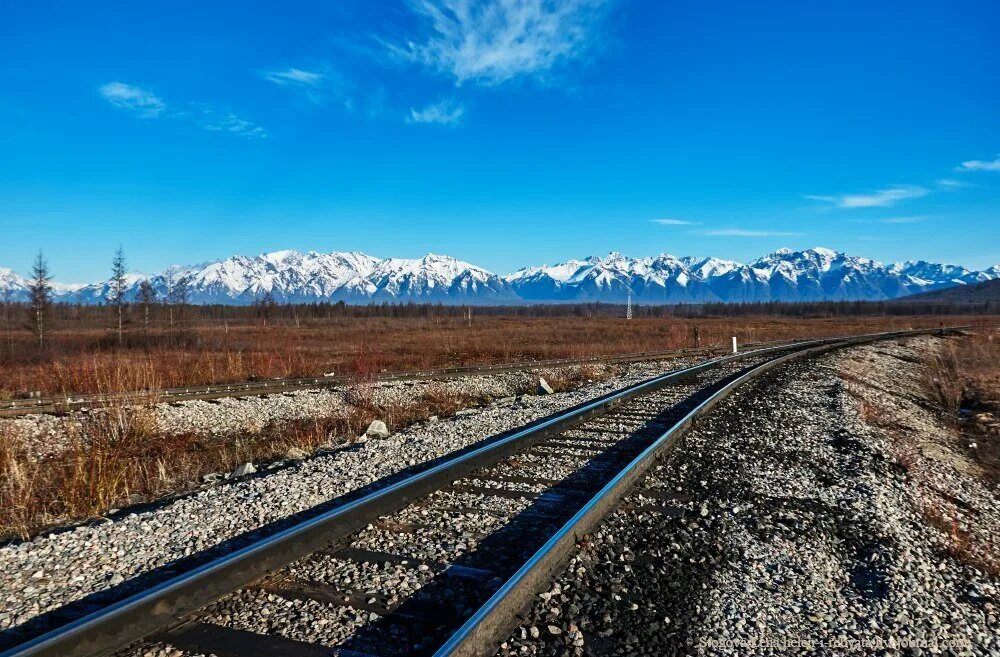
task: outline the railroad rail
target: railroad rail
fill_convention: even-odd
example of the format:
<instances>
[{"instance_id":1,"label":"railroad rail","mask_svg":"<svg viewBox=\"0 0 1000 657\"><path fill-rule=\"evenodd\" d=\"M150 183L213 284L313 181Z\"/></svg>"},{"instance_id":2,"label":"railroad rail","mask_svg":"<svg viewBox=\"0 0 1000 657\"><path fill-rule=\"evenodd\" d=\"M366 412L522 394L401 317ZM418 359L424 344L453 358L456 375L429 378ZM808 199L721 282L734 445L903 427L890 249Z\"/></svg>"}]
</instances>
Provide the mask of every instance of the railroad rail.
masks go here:
<instances>
[{"instance_id":1,"label":"railroad rail","mask_svg":"<svg viewBox=\"0 0 1000 657\"><path fill-rule=\"evenodd\" d=\"M45 413L56 414L104 406L137 399L166 403L264 395L315 389L328 389L356 382L358 378L353 376L338 375L318 377L274 379L135 391L110 394L73 394L56 396L21 398L0 400L0 418ZM567 366L606 363L614 364L685 357L711 356L726 353L728 346L711 346L702 348L679 349L577 358L551 359L473 366L462 366L379 373L372 380L381 382L428 379L440 379L493 374ZM798 340L746 343L742 348L749 349L803 342Z\"/></svg>"},{"instance_id":2,"label":"railroad rail","mask_svg":"<svg viewBox=\"0 0 1000 657\"><path fill-rule=\"evenodd\" d=\"M278 654L299 657L431 654L441 657L492 654L516 626L518 617L568 560L577 541L595 528L637 484L653 463L676 446L680 435L743 383L790 360L845 346L939 331L935 329L807 341L717 358L632 385L549 417L530 426L486 441L392 484L327 511L0 653L0 657L91 657L113 653L140 641L159 641L187 651L230 657L249 657ZM281 634L267 634L240 626L239 618L260 619L268 614L245 610L273 599L323 605L309 614L309 624L326 628L316 642L313 628L293 627ZM410 595L385 597L366 588L344 589L343 572L352 573L355 581L393 568L407 570L422 582ZM314 614L325 613L333 620L313 624Z\"/></svg>"}]
</instances>

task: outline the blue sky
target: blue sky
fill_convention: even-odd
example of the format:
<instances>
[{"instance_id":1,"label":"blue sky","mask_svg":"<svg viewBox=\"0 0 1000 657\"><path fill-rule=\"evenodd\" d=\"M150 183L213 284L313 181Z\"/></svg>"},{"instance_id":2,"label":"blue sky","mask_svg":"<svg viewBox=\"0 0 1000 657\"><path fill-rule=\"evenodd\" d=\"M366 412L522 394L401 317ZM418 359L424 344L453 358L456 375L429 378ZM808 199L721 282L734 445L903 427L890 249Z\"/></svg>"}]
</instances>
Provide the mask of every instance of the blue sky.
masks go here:
<instances>
[{"instance_id":1,"label":"blue sky","mask_svg":"<svg viewBox=\"0 0 1000 657\"><path fill-rule=\"evenodd\" d=\"M139 271L278 249L361 250L383 257L446 253L498 271L615 250L638 256L664 252L750 259L780 247L826 246L887 261L917 257L983 267L1000 262L1000 45L1000 8L996 2L668 2L640 0L508 0L492 3L457 0L282 2L264 9L241 2L0 2L0 264L26 273L36 249L43 248L59 281L103 278L118 243Z\"/></svg>"}]
</instances>

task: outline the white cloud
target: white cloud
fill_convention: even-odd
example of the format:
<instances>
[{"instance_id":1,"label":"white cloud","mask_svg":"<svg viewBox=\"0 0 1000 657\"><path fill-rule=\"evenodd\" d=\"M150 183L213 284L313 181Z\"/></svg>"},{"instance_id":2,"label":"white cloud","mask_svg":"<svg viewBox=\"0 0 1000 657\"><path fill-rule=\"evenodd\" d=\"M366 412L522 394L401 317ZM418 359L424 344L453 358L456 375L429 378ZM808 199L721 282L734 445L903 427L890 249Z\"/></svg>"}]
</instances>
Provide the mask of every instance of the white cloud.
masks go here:
<instances>
[{"instance_id":1,"label":"white cloud","mask_svg":"<svg viewBox=\"0 0 1000 657\"><path fill-rule=\"evenodd\" d=\"M206 130L216 132L226 132L248 138L263 138L267 136L266 131L260 126L229 111L221 111L206 105L200 105L200 116L197 121L198 125Z\"/></svg>"},{"instance_id":2,"label":"white cloud","mask_svg":"<svg viewBox=\"0 0 1000 657\"><path fill-rule=\"evenodd\" d=\"M319 70L306 70L292 67L279 70L259 71L262 79L301 95L316 105L324 105L329 95L335 94L344 97L344 103L354 102L346 96L345 84L342 79L327 69Z\"/></svg>"},{"instance_id":3,"label":"white cloud","mask_svg":"<svg viewBox=\"0 0 1000 657\"><path fill-rule=\"evenodd\" d=\"M188 103L189 110L174 110L165 115L167 104L155 95L141 88L119 82L111 82L99 87L99 93L113 105L132 111L144 118L155 118L162 115L169 119L194 121L201 128L215 132L225 132L249 138L259 138L266 137L266 131L260 126L228 110L224 111L206 103Z\"/></svg>"},{"instance_id":4,"label":"white cloud","mask_svg":"<svg viewBox=\"0 0 1000 657\"><path fill-rule=\"evenodd\" d=\"M458 123L464 114L465 110L464 106L453 99L445 99L436 103L420 109L411 108L407 122L414 123L428 123L448 125Z\"/></svg>"},{"instance_id":5,"label":"white cloud","mask_svg":"<svg viewBox=\"0 0 1000 657\"><path fill-rule=\"evenodd\" d=\"M402 44L387 44L391 52L407 60L419 63L453 77L459 85L470 80L486 85L496 85L520 76L541 76L561 63L579 58L591 44L593 27L606 0L411 0L410 6L430 31L422 38Z\"/></svg>"},{"instance_id":6,"label":"white cloud","mask_svg":"<svg viewBox=\"0 0 1000 657\"><path fill-rule=\"evenodd\" d=\"M894 224L908 224L917 223L923 221L925 217L919 216L903 216L899 217L892 217L877 220L881 223Z\"/></svg>"},{"instance_id":7,"label":"white cloud","mask_svg":"<svg viewBox=\"0 0 1000 657\"><path fill-rule=\"evenodd\" d=\"M971 160L962 162L960 170L973 171L1000 171L1000 157L992 160Z\"/></svg>"},{"instance_id":8,"label":"white cloud","mask_svg":"<svg viewBox=\"0 0 1000 657\"><path fill-rule=\"evenodd\" d=\"M693 222L685 220L674 219L670 218L666 218L662 219L654 219L650 222L662 225L670 225L674 226L685 225L696 225L700 222Z\"/></svg>"},{"instance_id":9,"label":"white cloud","mask_svg":"<svg viewBox=\"0 0 1000 657\"><path fill-rule=\"evenodd\" d=\"M260 74L264 79L280 86L317 87L323 82L325 75L318 72L308 71L292 67L283 70L271 71L262 71Z\"/></svg>"},{"instance_id":10,"label":"white cloud","mask_svg":"<svg viewBox=\"0 0 1000 657\"><path fill-rule=\"evenodd\" d=\"M914 185L896 185L867 194L849 194L833 196L807 195L808 199L832 203L838 207L845 208L883 207L891 206L901 201L925 196L930 192L926 188Z\"/></svg>"},{"instance_id":11,"label":"white cloud","mask_svg":"<svg viewBox=\"0 0 1000 657\"><path fill-rule=\"evenodd\" d=\"M740 237L763 237L786 236L794 236L801 235L801 233L780 231L760 230L749 230L733 228L729 229L723 229L704 231L702 235L713 236Z\"/></svg>"},{"instance_id":12,"label":"white cloud","mask_svg":"<svg viewBox=\"0 0 1000 657\"><path fill-rule=\"evenodd\" d=\"M166 108L166 104L155 94L136 86L116 81L102 85L99 89L99 93L110 103L116 107L132 111L144 118L157 118Z\"/></svg>"},{"instance_id":13,"label":"white cloud","mask_svg":"<svg viewBox=\"0 0 1000 657\"><path fill-rule=\"evenodd\" d=\"M957 189L971 186L970 183L958 180L947 178L935 180L935 182L938 187L945 189Z\"/></svg>"}]
</instances>

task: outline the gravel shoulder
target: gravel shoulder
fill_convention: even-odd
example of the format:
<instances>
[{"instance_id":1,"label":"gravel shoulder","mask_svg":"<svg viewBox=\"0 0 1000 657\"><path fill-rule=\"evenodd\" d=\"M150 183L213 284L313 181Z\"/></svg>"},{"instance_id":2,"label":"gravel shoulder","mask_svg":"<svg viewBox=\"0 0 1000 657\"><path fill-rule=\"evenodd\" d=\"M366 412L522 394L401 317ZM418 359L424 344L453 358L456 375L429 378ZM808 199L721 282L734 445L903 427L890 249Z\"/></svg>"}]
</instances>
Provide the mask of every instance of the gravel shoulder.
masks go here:
<instances>
[{"instance_id":1,"label":"gravel shoulder","mask_svg":"<svg viewBox=\"0 0 1000 657\"><path fill-rule=\"evenodd\" d=\"M994 484L977 475L974 459L923 391L924 362L944 341L924 337L852 348L783 367L748 385L720 405L605 523L600 530L583 542L576 556L498 653L502 655L591 655L908 654L1000 655L997 629L1000 579L985 557L996 556L995 536L1000 535L1000 500Z\"/></svg>"},{"instance_id":2,"label":"gravel shoulder","mask_svg":"<svg viewBox=\"0 0 1000 657\"><path fill-rule=\"evenodd\" d=\"M503 396L503 392L524 388L523 373L447 381L442 385L479 386L500 399L447 420L411 426L386 438L321 452L312 458L290 463L246 477L220 482L150 510L122 514L93 524L39 536L30 541L0 547L0 648L69 616L77 616L109 599L116 599L168 577L191 564L192 555L202 560L252 540L260 528L273 529L286 519L455 450L614 390L689 363L679 360L622 366L615 377L571 391L541 396ZM233 417L265 400L228 400L202 410L203 402L184 402L192 417L211 411L223 418ZM396 383L383 386L374 394L406 396L418 393L422 383ZM305 413L298 398L319 396L314 391L285 397L289 406ZM66 605L70 606L57 614L50 612Z\"/></svg>"},{"instance_id":3,"label":"gravel shoulder","mask_svg":"<svg viewBox=\"0 0 1000 657\"><path fill-rule=\"evenodd\" d=\"M517 395L535 387L539 372L518 371L438 380L429 379L364 383L276 394L152 404L156 432L166 434L192 434L215 438L225 438L264 431L269 427L292 421L342 414L351 405L352 397L361 392L373 403L387 405L405 402L432 388L444 394L453 391L489 398L499 398ZM56 454L65 448L73 426L89 413L101 413L100 409L63 415L39 414L0 419L0 431L16 436L30 446L39 457ZM685 366L691 359L673 359L659 363L639 363L635 366L672 369ZM595 364L592 368L615 374L626 374L631 368L626 365ZM558 376L575 368L556 368L540 372L544 374L553 373Z\"/></svg>"}]
</instances>

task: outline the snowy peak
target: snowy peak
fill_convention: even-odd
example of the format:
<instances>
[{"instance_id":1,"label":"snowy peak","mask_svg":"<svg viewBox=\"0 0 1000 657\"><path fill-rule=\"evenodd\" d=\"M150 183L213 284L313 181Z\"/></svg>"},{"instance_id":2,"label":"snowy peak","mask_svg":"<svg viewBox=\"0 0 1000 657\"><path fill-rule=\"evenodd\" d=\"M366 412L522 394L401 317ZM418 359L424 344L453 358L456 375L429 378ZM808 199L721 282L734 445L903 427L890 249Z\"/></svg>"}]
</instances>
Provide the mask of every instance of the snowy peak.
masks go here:
<instances>
[{"instance_id":1,"label":"snowy peak","mask_svg":"<svg viewBox=\"0 0 1000 657\"><path fill-rule=\"evenodd\" d=\"M468 303L493 302L504 300L513 301L516 297L508 283L500 277L484 269L448 256L430 253L419 259L403 259L393 258L381 261L367 278L372 283L372 298L386 300L407 299L445 302L449 300L457 300Z\"/></svg>"},{"instance_id":2,"label":"snowy peak","mask_svg":"<svg viewBox=\"0 0 1000 657\"><path fill-rule=\"evenodd\" d=\"M742 266L739 262L710 257L703 258L688 256L680 259L683 264L693 273L697 275L703 279L723 275L737 269Z\"/></svg>"}]
</instances>

